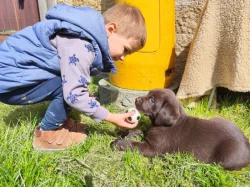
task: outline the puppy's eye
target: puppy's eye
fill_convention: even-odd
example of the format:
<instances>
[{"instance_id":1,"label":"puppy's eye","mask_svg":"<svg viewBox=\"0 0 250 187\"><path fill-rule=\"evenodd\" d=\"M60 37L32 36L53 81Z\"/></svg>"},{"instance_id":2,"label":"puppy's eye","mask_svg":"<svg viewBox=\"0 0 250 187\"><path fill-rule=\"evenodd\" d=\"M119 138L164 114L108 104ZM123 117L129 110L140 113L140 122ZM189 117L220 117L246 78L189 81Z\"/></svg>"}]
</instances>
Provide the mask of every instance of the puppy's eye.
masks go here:
<instances>
[{"instance_id":1,"label":"puppy's eye","mask_svg":"<svg viewBox=\"0 0 250 187\"><path fill-rule=\"evenodd\" d=\"M150 102L154 104L155 102L154 97L151 97L150 100Z\"/></svg>"}]
</instances>

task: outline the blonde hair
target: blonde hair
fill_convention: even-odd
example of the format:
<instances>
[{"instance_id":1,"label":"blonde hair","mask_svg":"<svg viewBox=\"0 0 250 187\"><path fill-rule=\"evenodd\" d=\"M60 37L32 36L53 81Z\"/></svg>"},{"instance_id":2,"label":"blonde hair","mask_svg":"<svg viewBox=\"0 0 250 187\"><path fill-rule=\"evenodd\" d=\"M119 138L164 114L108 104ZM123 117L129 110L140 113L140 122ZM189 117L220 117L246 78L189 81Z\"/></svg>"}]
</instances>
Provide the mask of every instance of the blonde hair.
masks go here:
<instances>
[{"instance_id":1,"label":"blonde hair","mask_svg":"<svg viewBox=\"0 0 250 187\"><path fill-rule=\"evenodd\" d=\"M137 7L130 5L126 3L118 3L112 7L107 10L103 13L105 24L109 23L114 22L117 24L117 33L128 39L131 38L139 42L139 44L141 48L145 45L146 41L146 37L147 33L146 34L145 20L141 12Z\"/></svg>"}]
</instances>

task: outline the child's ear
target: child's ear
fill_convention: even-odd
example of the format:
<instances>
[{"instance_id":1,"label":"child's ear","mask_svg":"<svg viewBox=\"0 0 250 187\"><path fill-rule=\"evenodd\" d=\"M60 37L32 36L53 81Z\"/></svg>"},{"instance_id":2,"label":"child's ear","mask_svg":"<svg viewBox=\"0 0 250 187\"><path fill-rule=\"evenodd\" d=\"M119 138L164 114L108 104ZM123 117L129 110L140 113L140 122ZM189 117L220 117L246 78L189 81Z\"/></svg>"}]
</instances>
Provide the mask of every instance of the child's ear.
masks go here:
<instances>
[{"instance_id":1,"label":"child's ear","mask_svg":"<svg viewBox=\"0 0 250 187\"><path fill-rule=\"evenodd\" d=\"M105 25L106 31L108 35L108 38L112 33L116 32L117 28L117 24L115 22L111 22L109 23L108 23Z\"/></svg>"}]
</instances>

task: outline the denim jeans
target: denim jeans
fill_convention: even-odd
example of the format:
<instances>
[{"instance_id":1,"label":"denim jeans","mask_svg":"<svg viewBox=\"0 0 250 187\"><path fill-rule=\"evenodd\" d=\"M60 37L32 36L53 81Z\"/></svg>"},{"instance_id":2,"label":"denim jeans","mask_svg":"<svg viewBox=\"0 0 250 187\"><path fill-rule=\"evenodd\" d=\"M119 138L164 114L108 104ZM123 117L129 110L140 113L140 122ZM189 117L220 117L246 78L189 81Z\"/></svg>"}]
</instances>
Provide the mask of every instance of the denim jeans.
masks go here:
<instances>
[{"instance_id":1,"label":"denim jeans","mask_svg":"<svg viewBox=\"0 0 250 187\"><path fill-rule=\"evenodd\" d=\"M51 130L58 129L60 124L67 118L67 115L71 110L64 100L63 95L62 86L62 82L61 77L55 77L55 78L44 81L37 85L31 87L27 87L19 89L6 93L4 93L0 94L0 101L6 104L15 105L27 105L35 103L37 103L45 101L51 101L50 105L49 106L41 123L41 128L44 130Z\"/></svg>"}]
</instances>

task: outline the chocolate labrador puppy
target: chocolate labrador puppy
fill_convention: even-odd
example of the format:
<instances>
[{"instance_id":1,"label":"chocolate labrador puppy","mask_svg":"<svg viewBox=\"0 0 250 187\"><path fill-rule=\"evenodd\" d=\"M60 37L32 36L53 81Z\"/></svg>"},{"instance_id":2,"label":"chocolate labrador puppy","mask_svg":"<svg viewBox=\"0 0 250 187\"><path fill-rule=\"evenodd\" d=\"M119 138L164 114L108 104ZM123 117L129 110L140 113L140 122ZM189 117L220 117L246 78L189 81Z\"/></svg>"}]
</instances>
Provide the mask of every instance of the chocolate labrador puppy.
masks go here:
<instances>
[{"instance_id":1,"label":"chocolate labrador puppy","mask_svg":"<svg viewBox=\"0 0 250 187\"><path fill-rule=\"evenodd\" d=\"M111 143L119 150L123 151L126 149L138 149L141 154L148 157L160 156L166 153L173 153L177 152L188 153L192 153L197 160L207 163L218 163L227 170L238 170L246 166L250 163L250 145L247 138L243 134L239 128L233 123L225 119L218 117L213 118L209 120L188 116L181 105L176 98L174 92L168 89L154 89L148 93L148 95L136 98L135 104L137 109L143 114L147 116L151 119L151 126L144 135L146 141L140 142L129 140L118 139Z\"/></svg>"}]
</instances>

